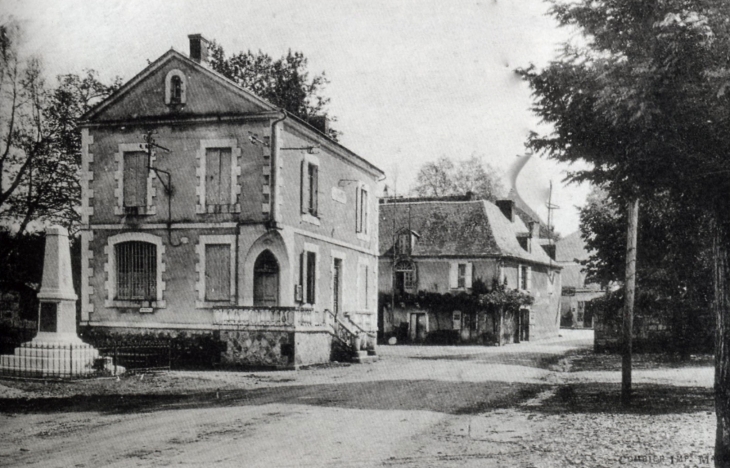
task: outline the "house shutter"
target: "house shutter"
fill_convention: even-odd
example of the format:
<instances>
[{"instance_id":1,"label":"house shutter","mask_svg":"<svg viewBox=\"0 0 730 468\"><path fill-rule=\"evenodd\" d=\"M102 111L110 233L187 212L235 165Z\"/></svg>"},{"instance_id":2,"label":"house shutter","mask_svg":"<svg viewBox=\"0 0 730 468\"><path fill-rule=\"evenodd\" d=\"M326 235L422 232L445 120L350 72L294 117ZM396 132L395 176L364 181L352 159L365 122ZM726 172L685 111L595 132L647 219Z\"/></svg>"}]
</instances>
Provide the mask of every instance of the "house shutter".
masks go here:
<instances>
[{"instance_id":1,"label":"house shutter","mask_svg":"<svg viewBox=\"0 0 730 468\"><path fill-rule=\"evenodd\" d=\"M311 199L311 209L310 211L313 216L318 216L318 166L314 165L310 165L311 177L311 185L310 189L311 191L310 195Z\"/></svg>"},{"instance_id":2,"label":"house shutter","mask_svg":"<svg viewBox=\"0 0 730 468\"><path fill-rule=\"evenodd\" d=\"M135 207L142 206L146 206L147 178L146 153L142 152L131 152L124 153L123 172L123 196L124 206Z\"/></svg>"},{"instance_id":3,"label":"house shutter","mask_svg":"<svg viewBox=\"0 0 730 468\"><path fill-rule=\"evenodd\" d=\"M231 284L230 267L231 248L230 244L208 244L205 248L205 298L209 301L230 301Z\"/></svg>"},{"instance_id":4,"label":"house shutter","mask_svg":"<svg viewBox=\"0 0 730 468\"><path fill-rule=\"evenodd\" d=\"M518 265L517 268L517 282L516 289L522 289L522 278L523 270L521 265Z\"/></svg>"},{"instance_id":5,"label":"house shutter","mask_svg":"<svg viewBox=\"0 0 730 468\"><path fill-rule=\"evenodd\" d=\"M455 289L458 288L458 263L451 262L450 267L450 274L449 285L451 289Z\"/></svg>"},{"instance_id":6,"label":"house shutter","mask_svg":"<svg viewBox=\"0 0 730 468\"><path fill-rule=\"evenodd\" d=\"M527 290L531 290L532 288L532 271L531 267L526 267L526 271L525 272L527 277L526 282Z\"/></svg>"},{"instance_id":7,"label":"house shutter","mask_svg":"<svg viewBox=\"0 0 730 468\"><path fill-rule=\"evenodd\" d=\"M206 151L206 160L205 179L206 205L216 205L220 204L220 175L221 161L219 149L213 148L208 148Z\"/></svg>"},{"instance_id":8,"label":"house shutter","mask_svg":"<svg viewBox=\"0 0 730 468\"><path fill-rule=\"evenodd\" d=\"M362 232L362 228L361 205L361 189L357 187L356 192L355 202L356 212L356 232L358 233Z\"/></svg>"},{"instance_id":9,"label":"house shutter","mask_svg":"<svg viewBox=\"0 0 730 468\"><path fill-rule=\"evenodd\" d=\"M220 176L219 187L219 204L228 204L232 203L231 199L232 169L232 157L231 148L222 148L220 151L220 168L219 172Z\"/></svg>"},{"instance_id":10,"label":"house shutter","mask_svg":"<svg viewBox=\"0 0 730 468\"><path fill-rule=\"evenodd\" d=\"M366 233L368 232L368 193L366 189L362 189L361 198L360 200L361 204L361 232Z\"/></svg>"},{"instance_id":11,"label":"house shutter","mask_svg":"<svg viewBox=\"0 0 730 468\"><path fill-rule=\"evenodd\" d=\"M473 272L473 264L469 261L466 265L465 287L466 288L471 288L472 286Z\"/></svg>"},{"instance_id":12,"label":"house shutter","mask_svg":"<svg viewBox=\"0 0 730 468\"><path fill-rule=\"evenodd\" d=\"M302 161L301 166L301 213L308 213L309 205L309 192L308 169L308 164L306 161Z\"/></svg>"}]
</instances>

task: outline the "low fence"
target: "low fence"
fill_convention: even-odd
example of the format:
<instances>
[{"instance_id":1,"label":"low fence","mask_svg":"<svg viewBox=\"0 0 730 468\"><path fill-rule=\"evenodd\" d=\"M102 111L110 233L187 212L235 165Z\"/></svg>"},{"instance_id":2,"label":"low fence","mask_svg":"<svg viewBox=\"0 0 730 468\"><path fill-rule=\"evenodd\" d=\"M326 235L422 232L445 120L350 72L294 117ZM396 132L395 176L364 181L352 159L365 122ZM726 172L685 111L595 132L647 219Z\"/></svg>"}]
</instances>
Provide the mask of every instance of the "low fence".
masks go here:
<instances>
[{"instance_id":1,"label":"low fence","mask_svg":"<svg viewBox=\"0 0 730 468\"><path fill-rule=\"evenodd\" d=\"M0 376L9 377L44 378L58 379L95 377L118 374L125 371L135 372L170 369L173 361L173 348L171 343L133 343L115 342L105 343L97 349L84 343L40 343L26 342L15 348L13 354L0 355Z\"/></svg>"}]
</instances>

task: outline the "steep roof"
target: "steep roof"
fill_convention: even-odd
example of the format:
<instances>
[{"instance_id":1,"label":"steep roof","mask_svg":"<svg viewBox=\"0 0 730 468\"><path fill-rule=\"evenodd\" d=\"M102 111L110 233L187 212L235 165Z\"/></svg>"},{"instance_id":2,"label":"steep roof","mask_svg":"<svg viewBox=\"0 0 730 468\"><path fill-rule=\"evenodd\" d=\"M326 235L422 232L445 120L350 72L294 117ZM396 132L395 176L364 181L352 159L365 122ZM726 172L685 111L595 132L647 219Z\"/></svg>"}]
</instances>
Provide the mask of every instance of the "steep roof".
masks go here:
<instances>
[{"instance_id":1,"label":"steep roof","mask_svg":"<svg viewBox=\"0 0 730 468\"><path fill-rule=\"evenodd\" d=\"M588 259L589 255L585 247L585 243L581 236L580 230L573 233L561 239L556 242L556 261L561 262L574 262Z\"/></svg>"},{"instance_id":2,"label":"steep roof","mask_svg":"<svg viewBox=\"0 0 730 468\"><path fill-rule=\"evenodd\" d=\"M395 233L409 228L420 235L412 250L412 256L506 257L515 258L537 263L556 266L542 249L536 245L532 252L528 252L521 247L517 239L518 235L528 231L525 225L518 217L513 224L505 217L497 206L490 202L482 200L474 201L423 201L388 203L380 204L379 236L380 255L391 255Z\"/></svg>"}]
</instances>

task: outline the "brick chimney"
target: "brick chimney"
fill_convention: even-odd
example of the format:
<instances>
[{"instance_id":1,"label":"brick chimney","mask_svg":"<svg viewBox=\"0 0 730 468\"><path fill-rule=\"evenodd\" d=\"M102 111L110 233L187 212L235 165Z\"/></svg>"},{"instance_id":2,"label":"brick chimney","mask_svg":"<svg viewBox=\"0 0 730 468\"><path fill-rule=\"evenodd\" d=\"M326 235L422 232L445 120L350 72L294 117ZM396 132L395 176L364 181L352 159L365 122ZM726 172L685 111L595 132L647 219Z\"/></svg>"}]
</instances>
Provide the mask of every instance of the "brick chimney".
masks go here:
<instances>
[{"instance_id":1,"label":"brick chimney","mask_svg":"<svg viewBox=\"0 0 730 468\"><path fill-rule=\"evenodd\" d=\"M509 199L505 199L503 200L497 200L495 203L499 208L507 219L511 222L514 222L515 211L514 206L514 201Z\"/></svg>"},{"instance_id":2,"label":"brick chimney","mask_svg":"<svg viewBox=\"0 0 730 468\"><path fill-rule=\"evenodd\" d=\"M210 42L206 39L200 34L192 34L188 36L190 45L189 54L190 58L198 63L203 64L208 64L208 55Z\"/></svg>"}]
</instances>

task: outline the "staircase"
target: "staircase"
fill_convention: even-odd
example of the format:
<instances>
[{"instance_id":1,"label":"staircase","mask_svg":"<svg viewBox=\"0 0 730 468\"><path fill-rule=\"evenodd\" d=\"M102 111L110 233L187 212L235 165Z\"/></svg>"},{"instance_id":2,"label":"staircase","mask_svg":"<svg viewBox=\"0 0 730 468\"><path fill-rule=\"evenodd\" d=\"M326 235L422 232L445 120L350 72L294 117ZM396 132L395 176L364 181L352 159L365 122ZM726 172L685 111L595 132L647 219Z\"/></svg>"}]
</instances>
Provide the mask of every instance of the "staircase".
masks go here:
<instances>
[{"instance_id":1,"label":"staircase","mask_svg":"<svg viewBox=\"0 0 730 468\"><path fill-rule=\"evenodd\" d=\"M376 334L372 332L367 332L347 317L343 315L336 315L328 311L329 315L329 321L333 338L332 347L332 360L339 361L359 363L372 362L378 359L375 348L376 338Z\"/></svg>"}]
</instances>

